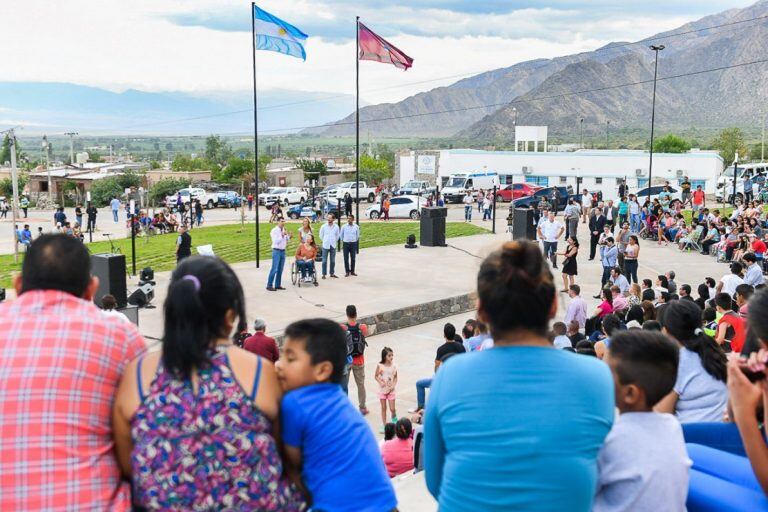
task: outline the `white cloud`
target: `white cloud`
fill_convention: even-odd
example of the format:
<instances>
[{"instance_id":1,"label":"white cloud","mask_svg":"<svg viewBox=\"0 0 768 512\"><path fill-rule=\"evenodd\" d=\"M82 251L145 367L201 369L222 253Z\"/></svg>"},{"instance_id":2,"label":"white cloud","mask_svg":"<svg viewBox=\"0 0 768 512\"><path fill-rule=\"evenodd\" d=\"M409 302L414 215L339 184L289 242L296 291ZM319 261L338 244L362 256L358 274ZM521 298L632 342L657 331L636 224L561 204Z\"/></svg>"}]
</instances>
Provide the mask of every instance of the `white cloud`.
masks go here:
<instances>
[{"instance_id":1,"label":"white cloud","mask_svg":"<svg viewBox=\"0 0 768 512\"><path fill-rule=\"evenodd\" d=\"M181 26L171 22L169 16L185 12L204 13L223 9L240 10L247 19L250 2L229 0L200 0L192 2L180 0L66 0L58 2L29 0L12 2L2 18L18 22L6 23L0 34L0 47L4 48L2 81L59 81L95 86L117 91L129 88L151 91L175 90L196 93L250 89L251 85L251 45L249 33L220 31L198 26ZM413 9L406 6L394 6L387 12L398 16L398 24L406 33L390 37L391 41L415 59L414 67L406 72L371 62L361 62L361 94L367 102L396 101L415 93L454 82L455 78L407 86L404 84L504 67L524 60L544 58L590 50L616 39L637 39L679 25L688 19L681 17L610 18L598 21L588 19L575 30L570 24L579 17L578 12L547 9L525 9L509 14L487 15L455 13L442 9ZM338 42L312 37L307 44L308 62L268 52L258 52L259 88L354 93L354 42ZM261 4L287 18L333 20L342 23L331 5L317 0L266 0ZM423 33L456 34L437 37L418 35ZM477 32L477 24L483 24L482 35L464 35Z\"/></svg>"}]
</instances>

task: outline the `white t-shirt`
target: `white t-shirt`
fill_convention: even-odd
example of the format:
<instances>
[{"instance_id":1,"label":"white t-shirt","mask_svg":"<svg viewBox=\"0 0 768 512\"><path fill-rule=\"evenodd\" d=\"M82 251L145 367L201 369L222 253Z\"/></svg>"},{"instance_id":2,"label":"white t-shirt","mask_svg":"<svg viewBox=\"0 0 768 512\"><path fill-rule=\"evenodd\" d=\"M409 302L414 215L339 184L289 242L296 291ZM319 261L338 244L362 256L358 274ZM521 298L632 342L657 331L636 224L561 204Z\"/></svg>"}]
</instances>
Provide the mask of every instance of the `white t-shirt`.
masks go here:
<instances>
[{"instance_id":1,"label":"white t-shirt","mask_svg":"<svg viewBox=\"0 0 768 512\"><path fill-rule=\"evenodd\" d=\"M680 423L672 415L650 412L622 413L606 438L598 456L598 485L592 512L630 511L635 512L654 512L662 510L670 512L685 512L688 491L690 460L687 453Z\"/></svg>"},{"instance_id":2,"label":"white t-shirt","mask_svg":"<svg viewBox=\"0 0 768 512\"><path fill-rule=\"evenodd\" d=\"M466 205L470 205L474 202L472 196L470 195L465 195L463 199L463 203Z\"/></svg>"},{"instance_id":3,"label":"white t-shirt","mask_svg":"<svg viewBox=\"0 0 768 512\"><path fill-rule=\"evenodd\" d=\"M673 389L679 396L676 406L676 417L682 423L709 422L722 422L728 401L728 392L726 383L716 379L705 370L697 353L682 347L679 352L679 362L677 378Z\"/></svg>"},{"instance_id":4,"label":"white t-shirt","mask_svg":"<svg viewBox=\"0 0 768 512\"><path fill-rule=\"evenodd\" d=\"M592 198L591 194L582 194L581 199L582 203L582 207L586 208L591 207L592 199Z\"/></svg>"},{"instance_id":5,"label":"white t-shirt","mask_svg":"<svg viewBox=\"0 0 768 512\"><path fill-rule=\"evenodd\" d=\"M570 339L567 335L559 335L554 338L553 343L554 347L558 349L562 349L568 347L572 347L573 345Z\"/></svg>"},{"instance_id":6,"label":"white t-shirt","mask_svg":"<svg viewBox=\"0 0 768 512\"><path fill-rule=\"evenodd\" d=\"M721 290L723 293L727 293L733 297L735 293L737 286L744 283L744 280L740 277L734 274L728 274L723 276L720 281L723 285Z\"/></svg>"},{"instance_id":7,"label":"white t-shirt","mask_svg":"<svg viewBox=\"0 0 768 512\"><path fill-rule=\"evenodd\" d=\"M564 227L562 223L557 220L551 221L547 218L540 222L539 227L542 236L542 240L548 242L558 242L557 236Z\"/></svg>"}]
</instances>

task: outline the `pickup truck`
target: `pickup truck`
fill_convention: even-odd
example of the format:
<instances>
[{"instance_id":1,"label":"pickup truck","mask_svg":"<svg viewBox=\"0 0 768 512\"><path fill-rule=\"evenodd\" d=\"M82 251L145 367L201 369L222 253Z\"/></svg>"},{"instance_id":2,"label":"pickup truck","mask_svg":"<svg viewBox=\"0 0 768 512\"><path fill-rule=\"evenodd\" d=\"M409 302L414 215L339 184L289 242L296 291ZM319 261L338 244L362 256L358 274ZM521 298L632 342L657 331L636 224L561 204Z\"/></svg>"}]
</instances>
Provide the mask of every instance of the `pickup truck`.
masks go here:
<instances>
[{"instance_id":1,"label":"pickup truck","mask_svg":"<svg viewBox=\"0 0 768 512\"><path fill-rule=\"evenodd\" d=\"M536 191L532 195L513 200L511 207L518 208L537 208L542 197L546 197L550 203L555 187L548 187ZM580 201L580 196L573 195L573 191L571 186L560 186L555 188L557 188L560 194L558 205L558 211L564 210L569 198Z\"/></svg>"},{"instance_id":2,"label":"pickup truck","mask_svg":"<svg viewBox=\"0 0 768 512\"><path fill-rule=\"evenodd\" d=\"M284 206L288 206L291 204L299 204L304 202L308 196L308 195L304 189L296 187L282 187L271 189L266 193L264 195L264 205L269 208L276 202Z\"/></svg>"},{"instance_id":3,"label":"pickup truck","mask_svg":"<svg viewBox=\"0 0 768 512\"><path fill-rule=\"evenodd\" d=\"M427 196L435 191L435 187L430 185L428 181L411 180L406 183L397 191L396 195L416 195Z\"/></svg>"},{"instance_id":4,"label":"pickup truck","mask_svg":"<svg viewBox=\"0 0 768 512\"><path fill-rule=\"evenodd\" d=\"M337 188L328 191L327 199L332 200L336 200L343 199L348 192L353 199L356 197L356 182L346 182L344 183L340 183ZM368 187L366 183L361 181L359 184L359 196L361 200L365 199L370 203L374 203L376 196L375 188Z\"/></svg>"},{"instance_id":5,"label":"pickup truck","mask_svg":"<svg viewBox=\"0 0 768 512\"><path fill-rule=\"evenodd\" d=\"M181 189L175 194L167 196L165 200L166 207L175 207L177 203L177 196L181 194L181 199L184 204L189 204L191 199L198 200L206 208L210 209L215 207L218 202L218 198L216 194L208 194L204 189L195 187L191 187Z\"/></svg>"}]
</instances>

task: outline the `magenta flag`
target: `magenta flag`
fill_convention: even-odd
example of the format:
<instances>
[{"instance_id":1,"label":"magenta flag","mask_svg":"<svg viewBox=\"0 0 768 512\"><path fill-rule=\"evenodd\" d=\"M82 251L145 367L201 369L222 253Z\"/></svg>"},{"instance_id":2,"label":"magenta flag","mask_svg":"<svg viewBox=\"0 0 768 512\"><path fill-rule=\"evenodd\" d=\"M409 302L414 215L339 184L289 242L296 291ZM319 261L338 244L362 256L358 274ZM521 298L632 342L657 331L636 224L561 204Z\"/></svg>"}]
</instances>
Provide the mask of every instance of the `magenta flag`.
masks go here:
<instances>
[{"instance_id":1,"label":"magenta flag","mask_svg":"<svg viewBox=\"0 0 768 512\"><path fill-rule=\"evenodd\" d=\"M378 35L373 32L363 24L358 21L359 51L359 59L392 64L398 68L406 70L412 66L413 59L405 54L396 47Z\"/></svg>"}]
</instances>

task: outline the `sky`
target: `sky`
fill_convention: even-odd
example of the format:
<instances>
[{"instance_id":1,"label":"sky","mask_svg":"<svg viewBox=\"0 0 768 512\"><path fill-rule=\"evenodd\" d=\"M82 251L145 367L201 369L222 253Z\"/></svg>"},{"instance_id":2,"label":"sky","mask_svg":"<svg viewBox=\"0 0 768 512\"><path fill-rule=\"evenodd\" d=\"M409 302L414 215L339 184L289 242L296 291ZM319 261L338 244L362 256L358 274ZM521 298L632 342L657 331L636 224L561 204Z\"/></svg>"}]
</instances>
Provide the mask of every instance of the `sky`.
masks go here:
<instances>
[{"instance_id":1,"label":"sky","mask_svg":"<svg viewBox=\"0 0 768 512\"><path fill-rule=\"evenodd\" d=\"M416 93L455 82L458 78L536 58L547 58L595 49L612 41L634 41L726 9L746 6L754 2L738 0L646 0L642 1L590 0L528 1L506 0L261 0L257 5L309 33L306 62L270 52L257 52L258 89L285 89L353 95L355 62L354 15L414 59L414 67L406 72L374 62L361 62L361 95L365 103L395 102ZM4 48L1 81L68 82L113 90L180 91L203 95L251 89L250 1L236 0L4 0L0 48Z\"/></svg>"}]
</instances>

